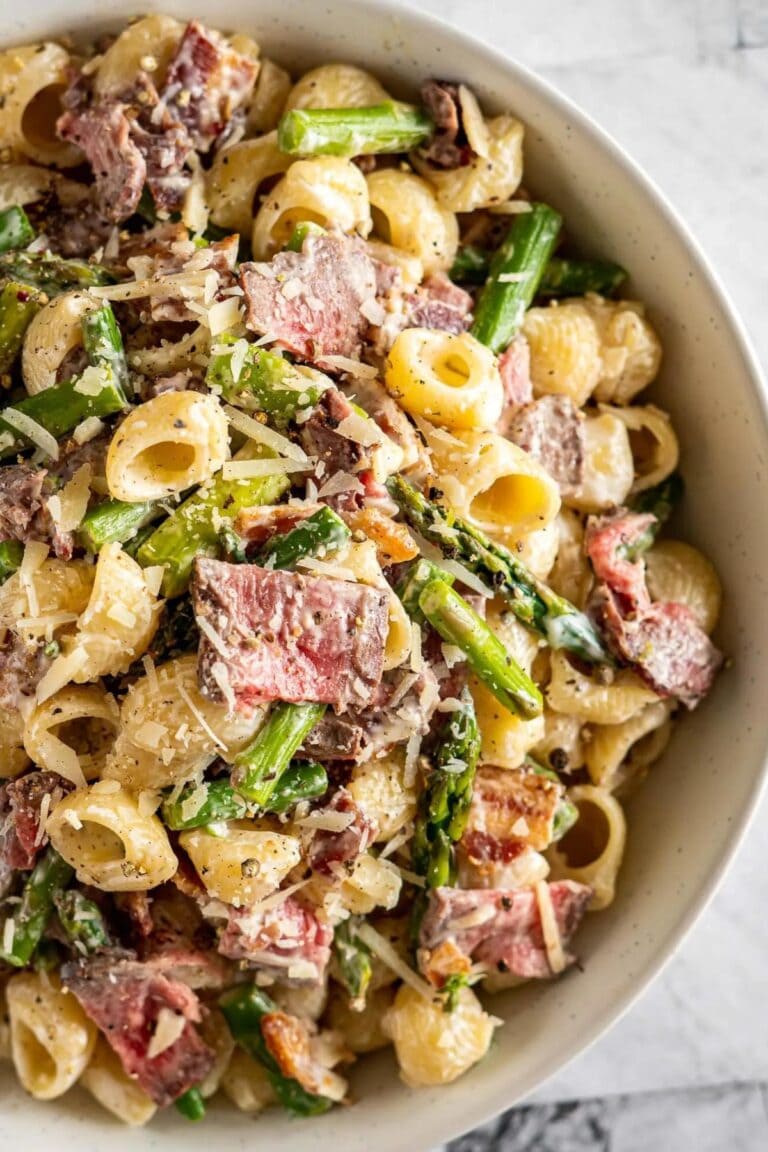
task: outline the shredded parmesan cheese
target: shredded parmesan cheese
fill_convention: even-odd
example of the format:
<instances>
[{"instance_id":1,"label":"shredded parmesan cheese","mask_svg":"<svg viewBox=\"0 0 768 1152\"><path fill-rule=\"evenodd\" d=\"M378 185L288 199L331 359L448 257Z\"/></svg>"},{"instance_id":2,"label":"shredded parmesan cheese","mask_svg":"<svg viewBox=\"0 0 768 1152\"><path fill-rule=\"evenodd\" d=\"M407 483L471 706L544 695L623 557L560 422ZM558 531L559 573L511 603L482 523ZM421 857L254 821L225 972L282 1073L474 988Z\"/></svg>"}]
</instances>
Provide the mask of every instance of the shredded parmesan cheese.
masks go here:
<instances>
[{"instance_id":1,"label":"shredded parmesan cheese","mask_svg":"<svg viewBox=\"0 0 768 1152\"><path fill-rule=\"evenodd\" d=\"M307 455L300 446L272 429L233 407L225 405L224 410L232 426L249 438L272 449L280 455L304 463L308 460Z\"/></svg>"},{"instance_id":2,"label":"shredded parmesan cheese","mask_svg":"<svg viewBox=\"0 0 768 1152\"><path fill-rule=\"evenodd\" d=\"M336 430L338 434L366 448L383 442L383 433L372 419L361 416L357 412L353 412L340 421Z\"/></svg>"},{"instance_id":3,"label":"shredded parmesan cheese","mask_svg":"<svg viewBox=\"0 0 768 1152\"><path fill-rule=\"evenodd\" d=\"M101 433L104 427L103 422L98 417L92 416L88 417L75 427L72 434L73 438L78 445L82 445L89 442Z\"/></svg>"},{"instance_id":4,"label":"shredded parmesan cheese","mask_svg":"<svg viewBox=\"0 0 768 1152\"><path fill-rule=\"evenodd\" d=\"M199 628L219 654L225 659L229 659L229 652L221 637L206 618L201 617L196 620Z\"/></svg>"},{"instance_id":5,"label":"shredded parmesan cheese","mask_svg":"<svg viewBox=\"0 0 768 1152\"><path fill-rule=\"evenodd\" d=\"M159 1011L154 1032L147 1048L147 1056L151 1061L171 1047L177 1042L185 1030L187 1023L185 1016L176 1013L165 1007L161 1007Z\"/></svg>"},{"instance_id":6,"label":"shredded parmesan cheese","mask_svg":"<svg viewBox=\"0 0 768 1152\"><path fill-rule=\"evenodd\" d=\"M6 954L10 954L13 948L15 936L15 921L11 916L5 920L3 932L3 949Z\"/></svg>"},{"instance_id":7,"label":"shredded parmesan cheese","mask_svg":"<svg viewBox=\"0 0 768 1152\"><path fill-rule=\"evenodd\" d=\"M207 313L208 323L212 336L216 336L236 326L241 320L240 306L237 297L230 297L224 300L212 304Z\"/></svg>"},{"instance_id":8,"label":"shredded parmesan cheese","mask_svg":"<svg viewBox=\"0 0 768 1152\"><path fill-rule=\"evenodd\" d=\"M177 678L176 685L180 696L205 732L209 736L216 746L226 751L226 746L222 740L213 732L200 710L195 704L188 692L182 683Z\"/></svg>"},{"instance_id":9,"label":"shredded parmesan cheese","mask_svg":"<svg viewBox=\"0 0 768 1152\"><path fill-rule=\"evenodd\" d=\"M86 512L90 496L90 485L92 469L90 464L85 463L77 470L58 495L51 496L48 501L48 510L61 532L74 531L80 524Z\"/></svg>"},{"instance_id":10,"label":"shredded parmesan cheese","mask_svg":"<svg viewBox=\"0 0 768 1152\"><path fill-rule=\"evenodd\" d=\"M3 411L3 420L53 460L59 460L59 447L55 437L42 426L26 414L12 407L5 407Z\"/></svg>"},{"instance_id":11,"label":"shredded parmesan cheese","mask_svg":"<svg viewBox=\"0 0 768 1152\"><path fill-rule=\"evenodd\" d=\"M340 355L327 355L323 357L322 365L346 373L362 379L367 378L374 379L378 375L378 371L374 366L365 364L359 361Z\"/></svg>"},{"instance_id":12,"label":"shredded parmesan cheese","mask_svg":"<svg viewBox=\"0 0 768 1152\"><path fill-rule=\"evenodd\" d=\"M19 577L20 583L25 592L30 616L35 617L39 615L39 603L34 581L35 574L40 570L48 555L48 546L41 542L30 541L25 546L23 558L19 570Z\"/></svg>"},{"instance_id":13,"label":"shredded parmesan cheese","mask_svg":"<svg viewBox=\"0 0 768 1152\"><path fill-rule=\"evenodd\" d=\"M83 395L94 397L100 394L111 382L111 373L102 365L90 365L85 368L77 381L73 386L73 390Z\"/></svg>"},{"instance_id":14,"label":"shredded parmesan cheese","mask_svg":"<svg viewBox=\"0 0 768 1152\"><path fill-rule=\"evenodd\" d=\"M368 923L363 922L357 929L357 934L364 944L388 967L401 979L426 999L433 999L436 994L428 983L403 961L390 942Z\"/></svg>"},{"instance_id":15,"label":"shredded parmesan cheese","mask_svg":"<svg viewBox=\"0 0 768 1152\"><path fill-rule=\"evenodd\" d=\"M560 973L568 966L548 883L542 880L534 885L538 904L542 931L549 965L554 976Z\"/></svg>"},{"instance_id":16,"label":"shredded parmesan cheese","mask_svg":"<svg viewBox=\"0 0 768 1152\"><path fill-rule=\"evenodd\" d=\"M234 460L226 462L222 469L222 477L226 480L249 479L272 475L279 475L306 471L313 466L309 460L305 463L280 458L280 459L248 460Z\"/></svg>"},{"instance_id":17,"label":"shredded parmesan cheese","mask_svg":"<svg viewBox=\"0 0 768 1152\"><path fill-rule=\"evenodd\" d=\"M337 833L343 832L354 821L354 812L341 812L325 809L312 812L304 818L293 821L296 825L306 828Z\"/></svg>"}]
</instances>

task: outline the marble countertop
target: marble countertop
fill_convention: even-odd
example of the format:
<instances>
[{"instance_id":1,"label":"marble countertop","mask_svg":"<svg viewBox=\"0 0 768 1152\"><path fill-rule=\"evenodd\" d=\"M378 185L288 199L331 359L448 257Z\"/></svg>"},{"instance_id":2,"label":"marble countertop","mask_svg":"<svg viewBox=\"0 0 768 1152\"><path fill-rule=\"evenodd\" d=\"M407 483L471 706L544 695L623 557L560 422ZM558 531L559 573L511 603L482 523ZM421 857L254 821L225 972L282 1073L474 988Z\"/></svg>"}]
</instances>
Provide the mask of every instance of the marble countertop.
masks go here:
<instances>
[{"instance_id":1,"label":"marble countertop","mask_svg":"<svg viewBox=\"0 0 768 1152\"><path fill-rule=\"evenodd\" d=\"M548 79L601 123L653 177L697 235L741 313L764 364L768 364L768 213L768 0L644 0L632 4L606 0L419 0L418 6L487 41ZM519 1109L454 1145L455 1152L534 1152L690 1152L756 1152L768 1148L768 916L768 796L717 898L651 989L607 1036L542 1088L533 1100L542 1106ZM656 1126L659 1113L678 1120L666 1129ZM563 1101L590 1100L574 1108Z\"/></svg>"}]
</instances>

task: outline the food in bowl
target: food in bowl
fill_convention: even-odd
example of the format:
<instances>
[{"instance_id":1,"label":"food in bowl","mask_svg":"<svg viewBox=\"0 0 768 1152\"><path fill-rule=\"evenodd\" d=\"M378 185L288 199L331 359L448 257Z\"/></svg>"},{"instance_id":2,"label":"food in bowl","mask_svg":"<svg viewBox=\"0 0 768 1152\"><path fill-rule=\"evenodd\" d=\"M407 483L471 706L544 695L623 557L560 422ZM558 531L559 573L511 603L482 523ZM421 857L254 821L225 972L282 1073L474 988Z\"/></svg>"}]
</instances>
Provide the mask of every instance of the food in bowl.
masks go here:
<instances>
[{"instance_id":1,"label":"food in bowl","mask_svg":"<svg viewBox=\"0 0 768 1152\"><path fill-rule=\"evenodd\" d=\"M658 536L681 494L675 433L662 409L635 401L658 372L662 348L641 304L621 298L622 267L570 251L559 213L523 188L523 127L511 114L487 118L461 79L425 83L418 106L395 101L375 77L351 65L327 64L294 81L248 38L152 15L80 53L51 42L1 54L0 358L8 395L0 416L1 701L3 720L0 952L10 1054L22 1084L37 1099L56 1099L78 1081L119 1118L138 1125L169 1104L196 1119L217 1090L251 1113L275 1103L303 1116L323 1113L349 1096L344 1065L390 1043L408 1084L447 1084L484 1057L498 1021L487 1010L493 991L564 972L580 920L612 901L627 833L621 800L662 752L677 707L693 708L709 692L722 659L711 641L721 594L714 568L690 544Z\"/></svg>"}]
</instances>

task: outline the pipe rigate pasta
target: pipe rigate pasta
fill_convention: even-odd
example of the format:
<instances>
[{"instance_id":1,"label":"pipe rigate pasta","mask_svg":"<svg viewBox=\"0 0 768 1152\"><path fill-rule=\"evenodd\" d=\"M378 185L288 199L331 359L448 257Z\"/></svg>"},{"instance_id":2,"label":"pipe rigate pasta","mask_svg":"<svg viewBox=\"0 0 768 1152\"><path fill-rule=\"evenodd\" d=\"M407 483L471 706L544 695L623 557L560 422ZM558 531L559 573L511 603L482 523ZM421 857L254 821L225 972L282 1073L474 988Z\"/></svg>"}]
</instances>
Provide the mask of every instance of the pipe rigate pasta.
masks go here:
<instances>
[{"instance_id":1,"label":"pipe rigate pasta","mask_svg":"<svg viewBox=\"0 0 768 1152\"><path fill-rule=\"evenodd\" d=\"M390 393L409 414L423 417L435 425L454 430L490 430L499 419L504 404L503 387L493 354L467 333L457 335L420 328L409 328L397 336L389 352L385 368L385 382Z\"/></svg>"},{"instance_id":2,"label":"pipe rigate pasta","mask_svg":"<svg viewBox=\"0 0 768 1152\"><path fill-rule=\"evenodd\" d=\"M44 972L20 972L11 977L6 988L6 1000L9 1017L12 1059L17 1074L25 1090L37 1100L52 1100L62 1095L75 1084L89 1062L97 1037L96 1027L86 1016L76 999L64 990L57 975Z\"/></svg>"},{"instance_id":3,"label":"pipe rigate pasta","mask_svg":"<svg viewBox=\"0 0 768 1152\"><path fill-rule=\"evenodd\" d=\"M39 163L67 167L78 163L79 150L58 138L55 128L56 118L62 112L61 98L67 86L72 59L63 46L50 42L37 45L20 46L0 53L0 141L2 145Z\"/></svg>"},{"instance_id":4,"label":"pipe rigate pasta","mask_svg":"<svg viewBox=\"0 0 768 1152\"><path fill-rule=\"evenodd\" d=\"M607 790L590 785L578 785L568 790L568 798L578 809L579 819L564 839L550 848L547 853L553 878L567 879L590 885L593 891L589 907L591 911L601 911L613 902L618 874L623 858L626 841L626 820L622 806Z\"/></svg>"},{"instance_id":5,"label":"pipe rigate pasta","mask_svg":"<svg viewBox=\"0 0 768 1152\"><path fill-rule=\"evenodd\" d=\"M82 318L97 307L99 303L85 292L68 292L54 299L37 313L27 330L22 355L22 373L27 391L31 396L48 388L57 383L57 372L65 358L76 349L82 347Z\"/></svg>"},{"instance_id":6,"label":"pipe rigate pasta","mask_svg":"<svg viewBox=\"0 0 768 1152\"><path fill-rule=\"evenodd\" d=\"M462 989L453 1012L445 1013L440 1004L405 984L397 992L394 1003L385 1016L384 1028L392 1039L402 1079L411 1087L428 1086L450 1083L465 1072L485 1055L490 1046L495 1025L491 1017L484 1012L474 992L468 988Z\"/></svg>"},{"instance_id":7,"label":"pipe rigate pasta","mask_svg":"<svg viewBox=\"0 0 768 1152\"><path fill-rule=\"evenodd\" d=\"M252 139L244 140L220 152L215 158L207 177L207 197L212 223L245 234L251 229L254 216L258 208L257 195L262 184L272 177L282 175L290 165L291 158L279 150L275 131Z\"/></svg>"},{"instance_id":8,"label":"pipe rigate pasta","mask_svg":"<svg viewBox=\"0 0 768 1152\"><path fill-rule=\"evenodd\" d=\"M388 93L372 74L355 66L341 63L333 63L320 66L307 72L292 87L286 101L286 110L297 108L322 108L355 107L377 104L389 98Z\"/></svg>"},{"instance_id":9,"label":"pipe rigate pasta","mask_svg":"<svg viewBox=\"0 0 768 1152\"><path fill-rule=\"evenodd\" d=\"M106 1041L99 1038L90 1060L78 1081L94 1098L99 1104L127 1126L140 1127L148 1123L156 1113L157 1107L151 1097L126 1074L118 1057Z\"/></svg>"},{"instance_id":10,"label":"pipe rigate pasta","mask_svg":"<svg viewBox=\"0 0 768 1152\"><path fill-rule=\"evenodd\" d=\"M366 180L373 220L374 236L420 259L426 275L450 268L456 253L459 239L458 226L454 213L439 204L429 183L413 173L394 169L380 169L370 174Z\"/></svg>"},{"instance_id":11,"label":"pipe rigate pasta","mask_svg":"<svg viewBox=\"0 0 768 1152\"><path fill-rule=\"evenodd\" d=\"M514 195L520 184L523 172L523 148L524 132L523 125L512 116L502 115L486 120L487 137L485 155L476 155L467 166L445 171L437 169L420 160L418 154L414 154L413 161L416 167L434 186L438 203L448 211L465 213L502 204Z\"/></svg>"}]
</instances>

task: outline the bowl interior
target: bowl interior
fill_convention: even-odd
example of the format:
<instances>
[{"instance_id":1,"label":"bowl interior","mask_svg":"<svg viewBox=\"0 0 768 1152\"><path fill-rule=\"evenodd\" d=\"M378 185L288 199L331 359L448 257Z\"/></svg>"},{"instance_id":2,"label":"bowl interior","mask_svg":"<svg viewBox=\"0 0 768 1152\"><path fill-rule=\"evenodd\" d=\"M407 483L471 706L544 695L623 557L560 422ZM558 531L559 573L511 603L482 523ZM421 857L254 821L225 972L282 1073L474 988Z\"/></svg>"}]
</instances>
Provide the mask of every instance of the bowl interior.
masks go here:
<instances>
[{"instance_id":1,"label":"bowl interior","mask_svg":"<svg viewBox=\"0 0 768 1152\"><path fill-rule=\"evenodd\" d=\"M2 39L9 44L44 35L68 33L78 37L119 25L138 11L158 8L181 18L196 16L216 26L252 32L270 55L296 70L334 59L367 65L404 95L429 75L461 78L473 86L489 108L511 110L526 123L526 183L564 212L567 226L585 252L617 259L631 271L630 293L645 301L664 342L665 361L654 395L671 412L681 443L687 494L679 532L714 558L727 592L718 640L734 660L708 702L679 725L663 761L628 807L629 839L616 902L609 912L590 919L577 940L585 971L574 970L557 984L531 986L493 1001L493 1010L507 1020L486 1060L459 1083L439 1091L408 1092L398 1081L389 1055L368 1059L353 1079L358 1104L312 1123L291 1122L273 1111L258 1120L258 1136L245 1117L222 1107L201 1127L188 1126L171 1112L140 1137L141 1147L206 1149L213 1135L233 1149L279 1140L286 1149L311 1148L319 1135L339 1152L420 1152L470 1127L526 1095L586 1046L621 1013L664 962L711 894L756 802L765 748L761 660L768 647L768 614L764 610L768 564L768 502L763 497L767 421L754 366L735 320L696 250L653 188L581 114L515 65L427 18L395 7L352 0L289 6L276 0L222 0L214 12L199 0L109 4L85 0L64 9L53 0L31 0L4 13ZM113 1152L136 1147L139 1137L119 1127L78 1093L49 1107L29 1103L7 1073L0 1075L1 1132L19 1139L54 1136L63 1152L101 1148L107 1132Z\"/></svg>"}]
</instances>

